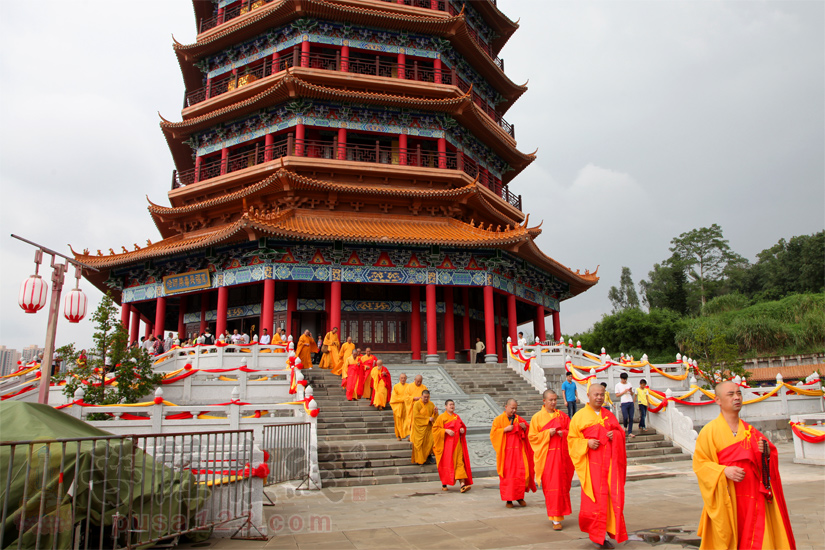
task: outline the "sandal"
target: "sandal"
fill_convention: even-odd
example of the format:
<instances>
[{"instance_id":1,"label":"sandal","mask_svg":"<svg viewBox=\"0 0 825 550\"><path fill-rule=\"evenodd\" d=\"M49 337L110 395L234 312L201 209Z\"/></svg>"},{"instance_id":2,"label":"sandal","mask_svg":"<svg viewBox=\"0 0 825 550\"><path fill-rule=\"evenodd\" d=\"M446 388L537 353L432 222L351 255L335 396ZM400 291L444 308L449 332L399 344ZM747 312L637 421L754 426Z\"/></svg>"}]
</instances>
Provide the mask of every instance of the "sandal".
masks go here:
<instances>
[{"instance_id":1,"label":"sandal","mask_svg":"<svg viewBox=\"0 0 825 550\"><path fill-rule=\"evenodd\" d=\"M470 485L466 485L466 484L461 486L460 491L462 493L464 493L470 490L472 486Z\"/></svg>"}]
</instances>

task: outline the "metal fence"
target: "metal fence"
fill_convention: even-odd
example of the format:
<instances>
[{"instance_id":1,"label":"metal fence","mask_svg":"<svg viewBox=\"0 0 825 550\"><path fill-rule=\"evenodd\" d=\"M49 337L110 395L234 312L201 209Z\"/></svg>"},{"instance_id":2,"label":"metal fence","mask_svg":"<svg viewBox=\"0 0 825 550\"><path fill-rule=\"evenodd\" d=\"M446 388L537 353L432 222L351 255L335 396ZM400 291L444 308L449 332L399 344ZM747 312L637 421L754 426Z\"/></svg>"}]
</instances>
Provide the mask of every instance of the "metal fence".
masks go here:
<instances>
[{"instance_id":1,"label":"metal fence","mask_svg":"<svg viewBox=\"0 0 825 550\"><path fill-rule=\"evenodd\" d=\"M0 516L0 548L19 548L128 549L188 534L208 536L215 530L231 531L232 538L264 538L252 521L253 477L253 430L233 430L216 432L89 437L0 442L0 488L3 492Z\"/></svg>"},{"instance_id":2,"label":"metal fence","mask_svg":"<svg viewBox=\"0 0 825 550\"><path fill-rule=\"evenodd\" d=\"M310 455L311 443L311 423L294 423L270 425L263 426L263 443L261 447L268 455L269 475L266 480L266 486L287 481L298 480L302 482L297 488L310 488L311 459Z\"/></svg>"}]
</instances>

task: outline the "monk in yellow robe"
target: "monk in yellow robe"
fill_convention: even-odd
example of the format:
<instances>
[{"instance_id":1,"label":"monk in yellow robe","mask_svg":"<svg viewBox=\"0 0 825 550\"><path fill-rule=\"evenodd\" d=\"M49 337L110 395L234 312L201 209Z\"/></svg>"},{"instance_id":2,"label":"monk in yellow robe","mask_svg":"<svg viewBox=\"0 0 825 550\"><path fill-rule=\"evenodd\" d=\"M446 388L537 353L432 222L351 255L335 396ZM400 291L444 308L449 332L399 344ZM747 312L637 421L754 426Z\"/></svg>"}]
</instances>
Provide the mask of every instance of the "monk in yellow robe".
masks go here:
<instances>
[{"instance_id":1,"label":"monk in yellow robe","mask_svg":"<svg viewBox=\"0 0 825 550\"><path fill-rule=\"evenodd\" d=\"M271 345L286 345L281 332L282 329L279 327L277 327L274 334L272 337ZM273 351L276 353L285 353L285 350L277 348Z\"/></svg>"},{"instance_id":2,"label":"monk in yellow robe","mask_svg":"<svg viewBox=\"0 0 825 550\"><path fill-rule=\"evenodd\" d=\"M405 398L407 420L409 424L407 431L407 433L412 433L412 415L413 407L421 398L424 391L428 391L427 386L423 384L423 379L422 375L416 375L413 384L407 384L407 394Z\"/></svg>"},{"instance_id":3,"label":"monk in yellow robe","mask_svg":"<svg viewBox=\"0 0 825 550\"><path fill-rule=\"evenodd\" d=\"M517 414L517 400L510 398L506 403L504 412L493 420L490 437L496 456L497 472L500 478L500 495L507 508L514 508L513 501L517 501L520 506L526 506L524 499L525 492L529 490L536 491L534 476L533 457L532 449L527 438L528 432L528 423Z\"/></svg>"},{"instance_id":4,"label":"monk in yellow robe","mask_svg":"<svg viewBox=\"0 0 825 550\"><path fill-rule=\"evenodd\" d=\"M364 354L360 357L360 363L362 368L359 372L358 387L360 397L365 398L371 398L372 392L372 386L371 371L375 366L377 359L371 352L371 348L367 347Z\"/></svg>"},{"instance_id":5,"label":"monk in yellow robe","mask_svg":"<svg viewBox=\"0 0 825 550\"><path fill-rule=\"evenodd\" d=\"M398 440L402 440L409 435L409 424L407 416L406 397L407 399L407 376L404 372L399 375L399 382L393 386L390 399L390 405L393 411L395 434Z\"/></svg>"},{"instance_id":6,"label":"monk in yellow robe","mask_svg":"<svg viewBox=\"0 0 825 550\"><path fill-rule=\"evenodd\" d=\"M337 327L333 327L324 337L323 344L327 350L324 352L319 367L325 369L331 369L333 374L340 375L341 371L341 363L339 351L341 346Z\"/></svg>"},{"instance_id":7,"label":"monk in yellow robe","mask_svg":"<svg viewBox=\"0 0 825 550\"><path fill-rule=\"evenodd\" d=\"M310 331L306 330L299 339L296 348L296 355L302 359L303 368L312 368L312 353L317 353L319 350L317 345Z\"/></svg>"},{"instance_id":8,"label":"monk in yellow robe","mask_svg":"<svg viewBox=\"0 0 825 550\"><path fill-rule=\"evenodd\" d=\"M625 432L614 415L603 407L605 400L605 388L598 384L592 384L588 389L588 404L571 419L568 440L569 455L580 481L582 490L579 523L582 532L588 533L590 540L602 548L614 548L610 535L619 543L628 540L623 513L625 496L626 467Z\"/></svg>"},{"instance_id":9,"label":"monk in yellow robe","mask_svg":"<svg viewBox=\"0 0 825 550\"><path fill-rule=\"evenodd\" d=\"M371 400L371 404L379 410L384 410L389 402L389 396L392 384L391 380L391 376L387 368L383 364L383 360L376 360L376 366L372 369L373 385L374 389Z\"/></svg>"},{"instance_id":10,"label":"monk in yellow robe","mask_svg":"<svg viewBox=\"0 0 825 550\"><path fill-rule=\"evenodd\" d=\"M702 428L698 436L693 461L693 470L697 476L704 505L698 529L702 549L748 549L792 549L796 547L778 468L777 448L754 427L741 420L739 415L742 404L742 394L739 385L732 382L722 382L716 386L715 402L720 406L720 415Z\"/></svg>"},{"instance_id":11,"label":"monk in yellow robe","mask_svg":"<svg viewBox=\"0 0 825 550\"><path fill-rule=\"evenodd\" d=\"M346 388L348 373L348 364L347 359L355 350L355 346L352 342L352 338L348 337L345 343L341 347L340 353L341 365L342 363L341 374L342 378L341 387Z\"/></svg>"},{"instance_id":12,"label":"monk in yellow robe","mask_svg":"<svg viewBox=\"0 0 825 550\"><path fill-rule=\"evenodd\" d=\"M430 394L428 390L422 392L421 399L415 402L412 412L412 425L411 437L412 455L411 462L416 464L433 463L436 461L431 457L434 441L433 443L432 425L438 415L437 408L429 400Z\"/></svg>"},{"instance_id":13,"label":"monk in yellow robe","mask_svg":"<svg viewBox=\"0 0 825 550\"><path fill-rule=\"evenodd\" d=\"M572 514L570 492L574 468L569 456L567 438L569 429L570 419L566 414L556 409L557 395L553 390L547 389L543 394L543 408L531 418L528 434L528 439L533 451L536 484L540 484L544 495L548 519L553 522L553 530L562 530L562 523L564 516Z\"/></svg>"},{"instance_id":14,"label":"monk in yellow robe","mask_svg":"<svg viewBox=\"0 0 825 550\"><path fill-rule=\"evenodd\" d=\"M455 403L452 399L445 401L445 411L436 418L432 428L434 446L433 447L440 479L442 483L442 491L447 491L449 486L455 485L456 481L460 482L460 491L463 493L469 490L473 484L470 460L466 439L466 426L461 419L455 412Z\"/></svg>"},{"instance_id":15,"label":"monk in yellow robe","mask_svg":"<svg viewBox=\"0 0 825 550\"><path fill-rule=\"evenodd\" d=\"M362 370L360 361L362 356L360 352L360 348L356 348L354 352L346 357L345 362L346 363L345 368L347 372L346 385L346 397L348 401L359 400L358 387L359 374Z\"/></svg>"}]
</instances>

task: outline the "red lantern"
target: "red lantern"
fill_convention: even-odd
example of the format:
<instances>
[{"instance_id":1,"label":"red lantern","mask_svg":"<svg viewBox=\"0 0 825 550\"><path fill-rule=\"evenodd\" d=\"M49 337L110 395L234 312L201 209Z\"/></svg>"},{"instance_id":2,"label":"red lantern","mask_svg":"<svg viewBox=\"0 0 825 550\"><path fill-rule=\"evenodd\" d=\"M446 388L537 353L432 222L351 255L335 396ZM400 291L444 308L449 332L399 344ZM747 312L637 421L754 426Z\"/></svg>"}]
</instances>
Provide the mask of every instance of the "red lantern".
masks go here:
<instances>
[{"instance_id":1,"label":"red lantern","mask_svg":"<svg viewBox=\"0 0 825 550\"><path fill-rule=\"evenodd\" d=\"M77 323L85 317L87 306L87 298L81 289L75 288L65 295L63 307L64 311L64 316L72 323Z\"/></svg>"},{"instance_id":2,"label":"red lantern","mask_svg":"<svg viewBox=\"0 0 825 550\"><path fill-rule=\"evenodd\" d=\"M48 284L38 275L32 275L21 284L18 300L20 307L27 313L35 313L46 305L48 290Z\"/></svg>"}]
</instances>

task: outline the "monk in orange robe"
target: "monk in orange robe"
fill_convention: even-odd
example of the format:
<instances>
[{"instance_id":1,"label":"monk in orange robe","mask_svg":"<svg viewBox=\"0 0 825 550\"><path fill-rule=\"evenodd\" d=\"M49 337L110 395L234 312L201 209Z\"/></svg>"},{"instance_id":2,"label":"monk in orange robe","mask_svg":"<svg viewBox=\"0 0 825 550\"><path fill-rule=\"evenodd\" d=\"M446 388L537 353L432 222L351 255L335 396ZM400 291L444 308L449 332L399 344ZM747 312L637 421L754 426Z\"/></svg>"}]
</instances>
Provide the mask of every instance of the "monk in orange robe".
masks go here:
<instances>
[{"instance_id":1,"label":"monk in orange robe","mask_svg":"<svg viewBox=\"0 0 825 550\"><path fill-rule=\"evenodd\" d=\"M456 481L460 481L460 491L463 493L469 490L473 484L470 460L466 439L466 426L461 419L455 412L455 402L448 399L445 403L445 412L438 416L433 424L432 430L433 436L433 448L443 491L447 491L448 486L454 486Z\"/></svg>"},{"instance_id":2,"label":"monk in orange robe","mask_svg":"<svg viewBox=\"0 0 825 550\"><path fill-rule=\"evenodd\" d=\"M360 374L363 370L361 363L361 356L360 348L356 348L352 354L348 355L345 360L347 373L346 384L346 397L348 401L359 400L358 385Z\"/></svg>"},{"instance_id":3,"label":"monk in orange robe","mask_svg":"<svg viewBox=\"0 0 825 550\"><path fill-rule=\"evenodd\" d=\"M376 360L376 366L372 369L373 391L371 400L371 404L379 410L383 410L387 405L389 401L389 393L392 386L391 377L387 368L383 364L383 360Z\"/></svg>"},{"instance_id":4,"label":"monk in orange robe","mask_svg":"<svg viewBox=\"0 0 825 550\"><path fill-rule=\"evenodd\" d=\"M271 344L274 345L286 345L282 337L281 328L277 326L275 333L272 337ZM277 353L283 353L286 351L282 349L275 349L274 352Z\"/></svg>"},{"instance_id":5,"label":"monk in orange robe","mask_svg":"<svg viewBox=\"0 0 825 550\"><path fill-rule=\"evenodd\" d=\"M407 433L411 433L412 429L412 413L415 403L419 401L424 391L428 391L427 386L423 384L423 376L419 374L415 376L413 384L407 384L407 393L405 398L408 426Z\"/></svg>"},{"instance_id":6,"label":"monk in orange robe","mask_svg":"<svg viewBox=\"0 0 825 550\"><path fill-rule=\"evenodd\" d=\"M702 549L792 549L796 547L778 468L777 448L756 429L739 418L742 401L741 387L732 382L723 382L716 386L716 402L720 407L720 415L702 428L698 436L693 461L693 469L697 476L704 504L698 530ZM763 469L765 453L770 455L768 469Z\"/></svg>"},{"instance_id":7,"label":"monk in orange robe","mask_svg":"<svg viewBox=\"0 0 825 550\"><path fill-rule=\"evenodd\" d=\"M527 506L524 500L525 491L529 490L536 491L534 476L533 454L528 439L528 423L516 413L518 405L516 399L509 399L505 406L505 411L494 419L490 435L491 441L496 454L496 460L497 472L500 478L500 495L507 508L514 508L513 501L517 501L521 507Z\"/></svg>"},{"instance_id":8,"label":"monk in orange robe","mask_svg":"<svg viewBox=\"0 0 825 550\"><path fill-rule=\"evenodd\" d=\"M438 415L438 411L434 404L429 400L430 395L429 391L422 391L421 399L415 403L413 407L412 420L411 424L412 428L410 439L412 450L412 455L411 462L416 464L433 463L435 458L431 457L433 446L433 440L432 425Z\"/></svg>"},{"instance_id":9,"label":"monk in orange robe","mask_svg":"<svg viewBox=\"0 0 825 550\"><path fill-rule=\"evenodd\" d=\"M351 355L355 351L355 346L352 342L352 338L348 337L345 343L341 347L340 354L341 366L341 374L342 378L341 387L346 388L346 382L348 375L348 368L347 357Z\"/></svg>"},{"instance_id":10,"label":"monk in orange robe","mask_svg":"<svg viewBox=\"0 0 825 550\"><path fill-rule=\"evenodd\" d=\"M359 396L363 398L370 398L372 394L371 371L375 365L377 358L371 354L371 350L368 346L365 350L365 354L361 358L361 371L359 371L358 388Z\"/></svg>"},{"instance_id":11,"label":"monk in orange robe","mask_svg":"<svg viewBox=\"0 0 825 550\"><path fill-rule=\"evenodd\" d=\"M528 435L528 439L533 450L536 483L540 484L544 495L548 518L553 524L553 530L562 530L562 523L564 516L572 514L570 495L571 486L574 470L568 451L567 434L569 430L570 418L564 413L556 409L557 395L554 391L548 389L543 394L543 408L531 418Z\"/></svg>"},{"instance_id":12,"label":"monk in orange robe","mask_svg":"<svg viewBox=\"0 0 825 550\"><path fill-rule=\"evenodd\" d=\"M317 353L319 350L317 345L310 331L307 329L299 339L296 348L296 355L302 359L303 368L312 368L312 353Z\"/></svg>"},{"instance_id":13,"label":"monk in orange robe","mask_svg":"<svg viewBox=\"0 0 825 550\"><path fill-rule=\"evenodd\" d=\"M333 327L325 336L323 342L323 346L326 346L326 350L323 354L319 367L325 369L331 369L333 374L340 375L342 366L339 353L340 345L340 341L337 327Z\"/></svg>"},{"instance_id":14,"label":"monk in orange robe","mask_svg":"<svg viewBox=\"0 0 825 550\"><path fill-rule=\"evenodd\" d=\"M407 414L406 400L407 392L407 376L404 372L399 375L399 382L393 386L390 399L390 403L393 413L395 434L398 441L406 438L409 434L409 424Z\"/></svg>"},{"instance_id":15,"label":"monk in orange robe","mask_svg":"<svg viewBox=\"0 0 825 550\"><path fill-rule=\"evenodd\" d=\"M588 404L571 419L568 440L569 453L582 487L579 523L580 529L588 534L591 541L603 548L614 548L610 536L620 543L628 539L623 513L625 496L626 466L625 432L613 414L604 408L605 388L599 384L592 384L588 389Z\"/></svg>"}]
</instances>

